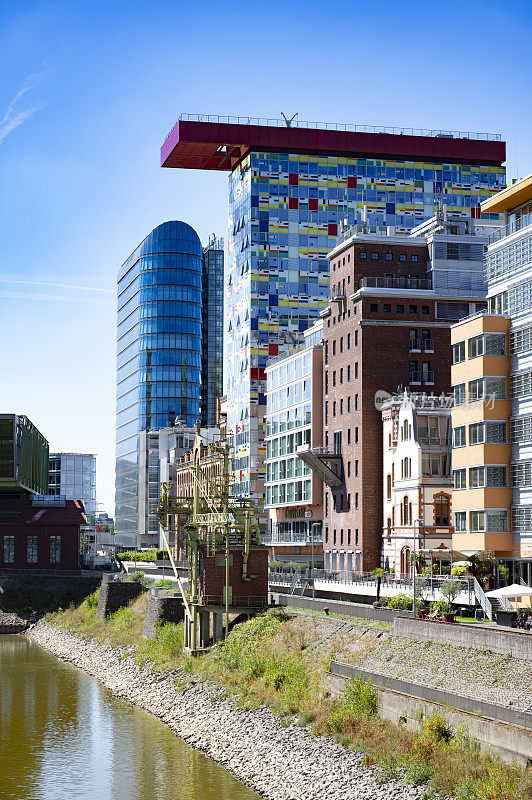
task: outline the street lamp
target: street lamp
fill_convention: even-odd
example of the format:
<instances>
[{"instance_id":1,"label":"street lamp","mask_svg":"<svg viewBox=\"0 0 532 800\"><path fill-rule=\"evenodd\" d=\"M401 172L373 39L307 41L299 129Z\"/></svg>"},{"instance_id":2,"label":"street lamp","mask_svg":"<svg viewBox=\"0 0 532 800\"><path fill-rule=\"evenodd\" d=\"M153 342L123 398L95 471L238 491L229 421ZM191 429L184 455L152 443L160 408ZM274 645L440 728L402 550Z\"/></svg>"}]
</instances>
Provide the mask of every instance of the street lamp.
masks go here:
<instances>
[{"instance_id":1,"label":"street lamp","mask_svg":"<svg viewBox=\"0 0 532 800\"><path fill-rule=\"evenodd\" d=\"M312 588L312 598L315 599L314 574L314 539L317 535L320 529L320 523L314 522L311 527L311 564Z\"/></svg>"}]
</instances>

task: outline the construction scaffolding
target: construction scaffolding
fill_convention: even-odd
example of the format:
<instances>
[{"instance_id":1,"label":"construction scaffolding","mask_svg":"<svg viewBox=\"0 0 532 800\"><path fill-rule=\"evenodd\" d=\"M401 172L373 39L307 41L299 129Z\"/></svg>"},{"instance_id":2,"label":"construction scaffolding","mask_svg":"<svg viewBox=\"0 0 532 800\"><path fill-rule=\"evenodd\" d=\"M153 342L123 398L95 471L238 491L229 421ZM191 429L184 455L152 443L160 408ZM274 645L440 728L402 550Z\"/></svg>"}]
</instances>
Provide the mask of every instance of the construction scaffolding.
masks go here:
<instances>
[{"instance_id":1,"label":"construction scaffolding","mask_svg":"<svg viewBox=\"0 0 532 800\"><path fill-rule=\"evenodd\" d=\"M254 501L236 498L231 491L230 476L229 449L225 441L209 444L204 458L196 447L182 459L181 474L187 479L178 481L173 495L171 484L161 484L160 500L157 511L162 535L185 606L185 649L189 652L197 652L220 640L228 632L231 617L253 614L267 604L268 588L267 575L268 549L260 543L256 516L259 509ZM187 579L181 579L169 542L169 530L172 525L176 531L176 543L187 562ZM187 519L182 527L174 521L183 518Z\"/></svg>"}]
</instances>

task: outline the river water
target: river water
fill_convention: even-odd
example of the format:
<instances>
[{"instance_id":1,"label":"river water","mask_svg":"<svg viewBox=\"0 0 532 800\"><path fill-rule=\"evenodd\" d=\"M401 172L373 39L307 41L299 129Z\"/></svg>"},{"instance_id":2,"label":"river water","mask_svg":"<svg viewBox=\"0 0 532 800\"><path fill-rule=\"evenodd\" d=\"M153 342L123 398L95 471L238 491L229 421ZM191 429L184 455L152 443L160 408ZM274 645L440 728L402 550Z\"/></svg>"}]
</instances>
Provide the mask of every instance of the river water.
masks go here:
<instances>
[{"instance_id":1,"label":"river water","mask_svg":"<svg viewBox=\"0 0 532 800\"><path fill-rule=\"evenodd\" d=\"M240 783L223 768L179 739L158 719L115 697L93 677L58 659L22 636L0 635L0 800L145 800L258 800L258 795Z\"/></svg>"}]
</instances>

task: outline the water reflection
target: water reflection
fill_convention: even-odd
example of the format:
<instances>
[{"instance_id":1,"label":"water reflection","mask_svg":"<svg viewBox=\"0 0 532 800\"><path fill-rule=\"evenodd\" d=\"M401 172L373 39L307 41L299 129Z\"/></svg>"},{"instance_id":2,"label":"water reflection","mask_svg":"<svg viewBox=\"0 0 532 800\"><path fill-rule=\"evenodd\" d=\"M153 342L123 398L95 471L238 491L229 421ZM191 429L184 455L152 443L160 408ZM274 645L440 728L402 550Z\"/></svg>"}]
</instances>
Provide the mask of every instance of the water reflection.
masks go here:
<instances>
[{"instance_id":1,"label":"water reflection","mask_svg":"<svg viewBox=\"0 0 532 800\"><path fill-rule=\"evenodd\" d=\"M0 635L0 800L142 800L257 800L258 796L234 779L222 768L178 739L160 721L114 697L92 677L60 661L23 637Z\"/></svg>"}]
</instances>

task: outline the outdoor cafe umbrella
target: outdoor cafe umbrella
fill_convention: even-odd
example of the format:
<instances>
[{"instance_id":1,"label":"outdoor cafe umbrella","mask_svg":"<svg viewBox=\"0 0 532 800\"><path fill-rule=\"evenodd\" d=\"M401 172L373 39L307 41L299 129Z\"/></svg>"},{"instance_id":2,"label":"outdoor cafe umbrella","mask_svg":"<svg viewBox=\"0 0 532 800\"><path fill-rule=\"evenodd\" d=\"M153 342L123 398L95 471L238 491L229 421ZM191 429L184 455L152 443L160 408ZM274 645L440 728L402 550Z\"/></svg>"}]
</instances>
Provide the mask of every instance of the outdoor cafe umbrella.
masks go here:
<instances>
[{"instance_id":1,"label":"outdoor cafe umbrella","mask_svg":"<svg viewBox=\"0 0 532 800\"><path fill-rule=\"evenodd\" d=\"M487 592L485 597L502 598L513 598L525 596L532 596L532 588L517 584L512 584L512 585Z\"/></svg>"}]
</instances>

